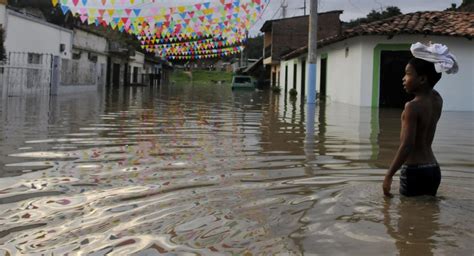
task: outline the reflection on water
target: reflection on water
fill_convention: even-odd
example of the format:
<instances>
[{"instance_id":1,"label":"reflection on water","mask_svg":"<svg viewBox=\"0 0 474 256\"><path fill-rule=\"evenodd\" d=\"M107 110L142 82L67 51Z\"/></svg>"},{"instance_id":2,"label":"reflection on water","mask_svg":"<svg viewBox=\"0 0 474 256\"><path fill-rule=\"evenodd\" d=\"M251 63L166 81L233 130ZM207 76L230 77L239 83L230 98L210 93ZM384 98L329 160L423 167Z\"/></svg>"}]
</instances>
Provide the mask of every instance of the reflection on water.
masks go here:
<instances>
[{"instance_id":1,"label":"reflection on water","mask_svg":"<svg viewBox=\"0 0 474 256\"><path fill-rule=\"evenodd\" d=\"M473 205L473 113L453 112L444 113L439 127L434 149L442 166L443 178L438 198L382 198L380 184L398 144L400 111L362 108L331 102L321 102L313 108L267 92L239 91L233 92L226 86L174 86L150 88L129 88L100 95L77 95L73 97L41 98L10 98L2 101L0 133L0 255L62 254L119 255L170 255L188 253L205 255L232 254L255 254L404 255L465 255L473 252Z\"/></svg>"}]
</instances>

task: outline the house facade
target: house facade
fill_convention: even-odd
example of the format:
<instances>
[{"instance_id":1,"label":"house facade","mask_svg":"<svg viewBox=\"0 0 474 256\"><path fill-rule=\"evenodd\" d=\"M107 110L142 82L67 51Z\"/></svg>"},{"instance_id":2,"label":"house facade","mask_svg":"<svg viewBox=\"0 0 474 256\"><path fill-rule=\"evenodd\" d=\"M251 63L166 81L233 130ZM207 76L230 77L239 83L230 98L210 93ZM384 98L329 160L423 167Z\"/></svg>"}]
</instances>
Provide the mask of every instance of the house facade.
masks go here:
<instances>
[{"instance_id":1,"label":"house facade","mask_svg":"<svg viewBox=\"0 0 474 256\"><path fill-rule=\"evenodd\" d=\"M404 69L408 60L412 57L409 48L412 43L430 41L447 45L453 54L457 56L460 67L459 73L452 75L443 74L442 78L435 87L444 98L444 111L474 111L474 42L474 27L471 22L474 18L474 13L462 12L418 12L394 17L388 19L367 24L345 31L341 36L319 41L317 72L317 90L320 95L331 100L359 106L376 107L401 108L409 98L403 90L401 80L404 74ZM303 47L296 51L284 56L281 66L286 71L281 73L280 79L287 82L289 87L294 88L303 96L308 87L301 82L308 81L304 63L307 57L307 48Z\"/></svg>"},{"instance_id":2,"label":"house facade","mask_svg":"<svg viewBox=\"0 0 474 256\"><path fill-rule=\"evenodd\" d=\"M0 23L5 32L5 38L4 45L6 53L6 59L2 64L0 75L0 89L3 97L18 96L29 94L56 94L59 87L59 75L53 78L53 71L60 72L53 67L58 67L60 59L70 59L72 54L73 32L71 30L46 22L40 14L23 9L19 10L8 7L6 1L0 1Z\"/></svg>"},{"instance_id":3,"label":"house facade","mask_svg":"<svg viewBox=\"0 0 474 256\"><path fill-rule=\"evenodd\" d=\"M6 97L30 94L48 94L55 95L65 93L75 93L85 91L94 91L104 89L106 81L108 44L107 39L96 33L79 28L69 29L47 22L40 11L10 8L4 3L0 2L0 22L5 30L5 42L6 58L1 76L2 95Z\"/></svg>"},{"instance_id":4,"label":"house facade","mask_svg":"<svg viewBox=\"0 0 474 256\"><path fill-rule=\"evenodd\" d=\"M107 67L108 47L107 39L97 34L92 31L88 31L80 28L74 28L73 33L72 59L62 59L61 64L61 81L59 89L60 93L67 92L73 92L95 90L102 90L105 88Z\"/></svg>"},{"instance_id":5,"label":"house facade","mask_svg":"<svg viewBox=\"0 0 474 256\"><path fill-rule=\"evenodd\" d=\"M130 56L129 73L131 74L129 79L129 84L143 84L145 79L144 77L145 75L145 56L144 54L139 52L135 52L134 56Z\"/></svg>"},{"instance_id":6,"label":"house facade","mask_svg":"<svg viewBox=\"0 0 474 256\"><path fill-rule=\"evenodd\" d=\"M72 55L73 31L47 22L39 17L37 17L32 14L18 10L14 10L7 7L5 3L0 2L0 23L5 31L5 41L4 45L7 53L7 59L9 53L25 53L48 54L59 56L62 58L70 59Z\"/></svg>"},{"instance_id":7,"label":"house facade","mask_svg":"<svg viewBox=\"0 0 474 256\"><path fill-rule=\"evenodd\" d=\"M300 16L289 18L266 21L260 31L264 33L264 46L263 63L265 67L270 66L270 82L272 86L284 86L285 84L280 75L282 72L286 72L286 70L282 70L280 65L281 57L308 44L309 16ZM330 11L332 12L319 13L318 16L319 25L318 38L323 39L338 36L341 31L341 22L339 17L342 11ZM289 88L286 87L283 89L288 92Z\"/></svg>"}]
</instances>

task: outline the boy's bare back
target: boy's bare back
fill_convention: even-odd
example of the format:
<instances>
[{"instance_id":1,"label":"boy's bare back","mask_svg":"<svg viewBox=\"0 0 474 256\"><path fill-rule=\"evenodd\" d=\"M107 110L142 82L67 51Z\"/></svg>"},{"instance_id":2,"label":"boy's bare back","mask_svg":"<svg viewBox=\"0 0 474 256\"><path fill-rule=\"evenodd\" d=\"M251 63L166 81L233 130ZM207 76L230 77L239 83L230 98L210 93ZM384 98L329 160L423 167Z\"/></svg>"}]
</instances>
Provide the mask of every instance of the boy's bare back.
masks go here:
<instances>
[{"instance_id":1,"label":"boy's bare back","mask_svg":"<svg viewBox=\"0 0 474 256\"><path fill-rule=\"evenodd\" d=\"M443 106L443 100L437 91L433 90L428 95L418 96L414 99L406 104L402 116L402 123L411 121L404 118L411 110L416 118L415 146L414 144L413 150L408 157L405 163L408 164L424 164L435 163L437 162L432 150L431 145L433 141L436 130L436 126L441 115L441 111Z\"/></svg>"},{"instance_id":2,"label":"boy's bare back","mask_svg":"<svg viewBox=\"0 0 474 256\"><path fill-rule=\"evenodd\" d=\"M432 90L428 95L418 96L414 99L406 104L405 109L402 115L402 126L404 122L410 122L414 119L407 119L406 116L413 114L415 117L416 124L415 133L415 142L413 150L408 157L405 164L427 164L438 163L431 148L435 133L437 124L440 118L442 110L443 101L438 91ZM408 112L415 112L413 113L406 113Z\"/></svg>"}]
</instances>

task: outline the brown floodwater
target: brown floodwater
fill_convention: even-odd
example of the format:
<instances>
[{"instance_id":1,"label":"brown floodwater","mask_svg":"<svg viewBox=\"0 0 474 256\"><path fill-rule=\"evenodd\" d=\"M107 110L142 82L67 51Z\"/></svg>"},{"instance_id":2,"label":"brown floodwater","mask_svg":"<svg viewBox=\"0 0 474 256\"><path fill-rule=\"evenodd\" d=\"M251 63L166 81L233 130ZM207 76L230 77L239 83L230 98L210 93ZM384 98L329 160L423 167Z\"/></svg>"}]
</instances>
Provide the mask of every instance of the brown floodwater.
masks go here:
<instances>
[{"instance_id":1,"label":"brown floodwater","mask_svg":"<svg viewBox=\"0 0 474 256\"><path fill-rule=\"evenodd\" d=\"M318 103L314 108L269 92L235 91L224 85L194 86L169 85L156 88L130 88L112 92L53 97L32 97L2 99L0 110L0 255L304 255L472 255L474 248L474 112L445 112L440 121L433 148L442 168L443 179L437 197L405 198L398 195L398 175L394 180L395 198L387 199L382 196L381 181L397 147L400 127L400 110L363 108L329 101Z\"/></svg>"}]
</instances>

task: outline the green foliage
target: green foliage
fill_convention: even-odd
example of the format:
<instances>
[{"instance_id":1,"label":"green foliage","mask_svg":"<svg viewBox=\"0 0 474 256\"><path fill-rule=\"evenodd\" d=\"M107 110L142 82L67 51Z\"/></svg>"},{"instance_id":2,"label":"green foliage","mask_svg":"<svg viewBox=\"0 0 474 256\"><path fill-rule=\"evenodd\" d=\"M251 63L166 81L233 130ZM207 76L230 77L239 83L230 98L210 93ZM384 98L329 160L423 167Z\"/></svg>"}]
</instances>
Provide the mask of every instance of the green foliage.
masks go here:
<instances>
[{"instance_id":1,"label":"green foliage","mask_svg":"<svg viewBox=\"0 0 474 256\"><path fill-rule=\"evenodd\" d=\"M197 70L191 71L193 72L188 72L180 70L175 70L172 74L171 79L174 83L181 84L188 84L192 82L193 84L198 85L215 84L217 83L230 84L232 77L232 73L228 72L217 71Z\"/></svg>"},{"instance_id":2,"label":"green foliage","mask_svg":"<svg viewBox=\"0 0 474 256\"><path fill-rule=\"evenodd\" d=\"M258 59L262 57L263 55L263 53L262 48L263 50L264 39L263 35L259 35L253 38L249 38L247 44L246 50L248 51L248 58L253 59Z\"/></svg>"},{"instance_id":3,"label":"green foliage","mask_svg":"<svg viewBox=\"0 0 474 256\"><path fill-rule=\"evenodd\" d=\"M462 4L457 8L454 7L456 7L455 4L452 4L452 7L447 10L455 11L470 12L474 12L474 0L463 0Z\"/></svg>"},{"instance_id":4,"label":"green foliage","mask_svg":"<svg viewBox=\"0 0 474 256\"><path fill-rule=\"evenodd\" d=\"M194 85L195 84L204 84L221 82L224 83L230 83L232 79L232 72L217 71L197 70L192 72L192 77Z\"/></svg>"},{"instance_id":5,"label":"green foliage","mask_svg":"<svg viewBox=\"0 0 474 256\"><path fill-rule=\"evenodd\" d=\"M281 88L278 86L273 86L272 88L272 92L276 94L279 94L281 92Z\"/></svg>"},{"instance_id":6,"label":"green foliage","mask_svg":"<svg viewBox=\"0 0 474 256\"><path fill-rule=\"evenodd\" d=\"M191 78L189 74L181 70L174 70L174 71L171 75L171 79L170 79L173 83L180 84L187 84L191 82Z\"/></svg>"},{"instance_id":7,"label":"green foliage","mask_svg":"<svg viewBox=\"0 0 474 256\"><path fill-rule=\"evenodd\" d=\"M293 89L290 89L289 93L290 97L296 97L298 93L296 89L292 88Z\"/></svg>"},{"instance_id":8,"label":"green foliage","mask_svg":"<svg viewBox=\"0 0 474 256\"><path fill-rule=\"evenodd\" d=\"M385 9L386 10L380 11L372 10L366 17L353 20L352 20L346 24L347 29L348 28L352 28L362 24L380 20L388 18L402 14L399 8L395 6L390 6Z\"/></svg>"}]
</instances>

